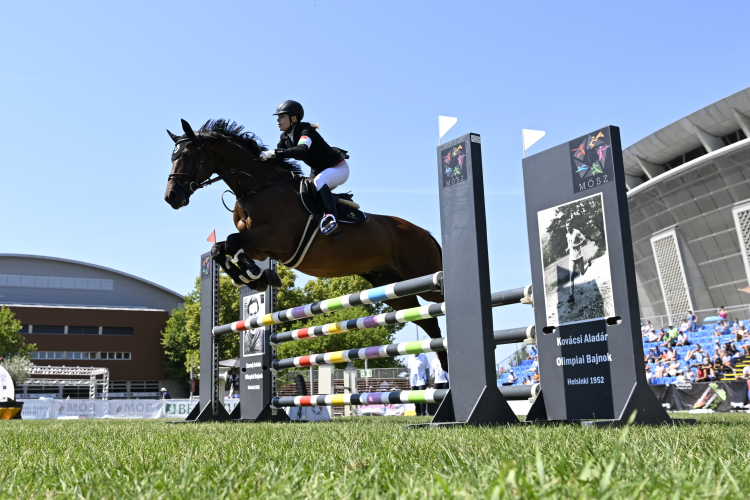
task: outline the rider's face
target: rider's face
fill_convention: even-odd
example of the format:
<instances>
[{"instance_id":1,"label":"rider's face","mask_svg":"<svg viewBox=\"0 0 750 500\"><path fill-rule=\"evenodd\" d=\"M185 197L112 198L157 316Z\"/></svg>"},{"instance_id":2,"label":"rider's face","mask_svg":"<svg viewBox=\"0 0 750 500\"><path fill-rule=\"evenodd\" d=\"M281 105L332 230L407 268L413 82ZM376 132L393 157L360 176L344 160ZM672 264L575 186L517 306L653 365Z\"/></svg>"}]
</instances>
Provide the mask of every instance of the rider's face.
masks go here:
<instances>
[{"instance_id":1,"label":"rider's face","mask_svg":"<svg viewBox=\"0 0 750 500\"><path fill-rule=\"evenodd\" d=\"M279 128L279 130L284 131L285 131L289 128L291 124L290 120L290 116L286 114L279 114L281 115L277 115L277 121Z\"/></svg>"}]
</instances>

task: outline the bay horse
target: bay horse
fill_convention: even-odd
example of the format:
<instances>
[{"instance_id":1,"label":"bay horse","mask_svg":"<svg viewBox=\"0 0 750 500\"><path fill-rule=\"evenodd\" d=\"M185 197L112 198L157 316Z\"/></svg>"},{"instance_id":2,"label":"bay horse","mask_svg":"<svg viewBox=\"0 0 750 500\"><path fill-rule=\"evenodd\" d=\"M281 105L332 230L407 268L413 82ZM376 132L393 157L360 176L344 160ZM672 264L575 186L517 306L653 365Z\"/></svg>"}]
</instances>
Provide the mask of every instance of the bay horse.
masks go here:
<instances>
[{"instance_id":1,"label":"bay horse","mask_svg":"<svg viewBox=\"0 0 750 500\"><path fill-rule=\"evenodd\" d=\"M254 261L270 258L285 263L296 251L309 217L300 199L300 185L301 171L295 162L277 159L258 161L261 152L267 149L259 138L234 122L221 119L207 121L196 133L186 121L182 120L184 135L178 136L167 131L175 144L164 200L176 210L189 204L190 196L198 189L222 179L237 198L233 212L234 223L238 231L212 247L212 255L237 286L247 285L255 289L282 285L278 277L273 271L261 272ZM391 216L368 214L365 221L343 227L343 239L337 242L331 237L318 235L297 267L300 272L316 277L338 277L359 275L375 287L435 273L442 270L442 255L440 246L429 232L405 220ZM414 321L430 338L439 338L441 334L437 318ZM420 306L417 295L383 301L396 310ZM441 302L444 298L438 291L418 295L428 302ZM439 354L443 368L447 370L447 355L443 351Z\"/></svg>"}]
</instances>

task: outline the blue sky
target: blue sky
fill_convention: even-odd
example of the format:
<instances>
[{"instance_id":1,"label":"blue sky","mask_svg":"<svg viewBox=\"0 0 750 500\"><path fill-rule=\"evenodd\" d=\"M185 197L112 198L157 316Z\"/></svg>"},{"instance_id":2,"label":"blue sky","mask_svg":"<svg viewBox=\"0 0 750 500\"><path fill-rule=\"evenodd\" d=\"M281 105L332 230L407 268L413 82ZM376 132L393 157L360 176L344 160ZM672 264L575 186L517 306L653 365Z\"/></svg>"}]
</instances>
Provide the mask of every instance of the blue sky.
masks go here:
<instances>
[{"instance_id":1,"label":"blue sky","mask_svg":"<svg viewBox=\"0 0 750 500\"><path fill-rule=\"evenodd\" d=\"M180 117L197 127L209 118L232 118L274 146L279 136L272 113L279 101L298 99L329 143L350 151L351 178L346 185L366 211L401 216L440 235L436 169L437 115L459 117L447 140L471 131L482 135L493 291L521 286L530 282L521 164L521 128L545 130L547 134L529 153L537 152L607 124L620 126L624 147L691 112L750 85L750 67L745 62L748 2L489 2L335 2L318 0L290 2L0 2L0 214L0 252L47 255L89 262L132 273L182 293L190 291L198 273L199 255L211 247L206 238L213 228L221 240L235 228L220 201L223 184L196 193L188 207L175 211L162 200L173 146L164 129L179 130ZM531 308L519 305L495 310L496 328L516 327L532 322ZM407 327L398 340L414 339L414 327Z\"/></svg>"}]
</instances>

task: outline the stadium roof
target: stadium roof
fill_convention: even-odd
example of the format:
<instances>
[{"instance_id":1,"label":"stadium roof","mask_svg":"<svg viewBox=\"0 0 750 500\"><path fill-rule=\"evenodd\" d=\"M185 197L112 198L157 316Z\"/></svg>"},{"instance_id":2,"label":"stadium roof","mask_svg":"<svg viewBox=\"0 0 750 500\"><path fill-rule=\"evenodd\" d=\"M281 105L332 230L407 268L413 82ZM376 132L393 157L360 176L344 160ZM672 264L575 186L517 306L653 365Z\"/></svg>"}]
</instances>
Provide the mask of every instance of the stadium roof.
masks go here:
<instances>
[{"instance_id":1,"label":"stadium roof","mask_svg":"<svg viewBox=\"0 0 750 500\"><path fill-rule=\"evenodd\" d=\"M681 119L644 138L625 149L623 155L627 184L630 189L659 176L674 167L664 164L685 155L679 163L685 163L698 157L718 150L735 141L725 138L741 129L746 137L750 137L750 87L734 94L716 102ZM685 153L695 153L692 158Z\"/></svg>"}]
</instances>

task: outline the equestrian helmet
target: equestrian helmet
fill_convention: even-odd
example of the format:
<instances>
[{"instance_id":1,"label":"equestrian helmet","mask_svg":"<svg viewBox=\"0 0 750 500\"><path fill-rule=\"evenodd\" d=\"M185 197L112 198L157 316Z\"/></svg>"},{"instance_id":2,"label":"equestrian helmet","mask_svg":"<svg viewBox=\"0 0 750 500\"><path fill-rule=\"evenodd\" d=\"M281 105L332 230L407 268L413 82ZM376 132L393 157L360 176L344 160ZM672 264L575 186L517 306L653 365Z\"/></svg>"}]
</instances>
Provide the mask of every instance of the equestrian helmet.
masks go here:
<instances>
[{"instance_id":1,"label":"equestrian helmet","mask_svg":"<svg viewBox=\"0 0 750 500\"><path fill-rule=\"evenodd\" d=\"M296 115L298 116L298 120L302 121L304 114L304 110L301 104L296 101L288 100L283 102L278 106L274 115L287 114L291 116Z\"/></svg>"}]
</instances>

